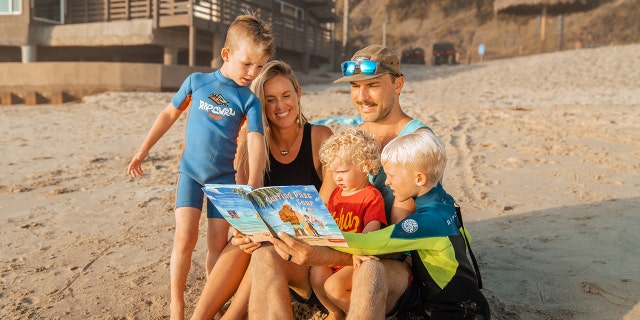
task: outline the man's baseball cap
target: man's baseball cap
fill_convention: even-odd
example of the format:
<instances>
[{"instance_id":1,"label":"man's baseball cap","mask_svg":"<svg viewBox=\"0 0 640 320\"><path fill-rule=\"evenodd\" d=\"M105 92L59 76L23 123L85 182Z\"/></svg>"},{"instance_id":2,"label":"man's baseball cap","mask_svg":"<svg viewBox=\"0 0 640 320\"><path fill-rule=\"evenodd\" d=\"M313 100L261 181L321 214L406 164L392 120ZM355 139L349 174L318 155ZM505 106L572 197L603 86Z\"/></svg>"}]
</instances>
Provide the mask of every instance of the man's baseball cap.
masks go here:
<instances>
[{"instance_id":1,"label":"man's baseball cap","mask_svg":"<svg viewBox=\"0 0 640 320\"><path fill-rule=\"evenodd\" d=\"M400 66L400 58L390 49L380 45L371 45L356 52L353 56L350 61L343 62L341 68L344 76L334 81L334 83L341 82L346 82L366 80L371 79L390 73L398 76L402 76ZM375 66L375 68L365 68L365 66ZM366 62L363 65L363 61L372 61Z\"/></svg>"}]
</instances>

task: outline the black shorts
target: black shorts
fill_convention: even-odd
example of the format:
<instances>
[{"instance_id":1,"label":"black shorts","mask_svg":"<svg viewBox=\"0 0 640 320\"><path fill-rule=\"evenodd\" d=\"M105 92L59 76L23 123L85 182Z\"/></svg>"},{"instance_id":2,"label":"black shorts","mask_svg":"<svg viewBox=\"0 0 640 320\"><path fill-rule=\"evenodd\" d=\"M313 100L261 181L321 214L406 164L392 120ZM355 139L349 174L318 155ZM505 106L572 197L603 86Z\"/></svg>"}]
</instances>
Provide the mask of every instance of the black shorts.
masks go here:
<instances>
[{"instance_id":1,"label":"black shorts","mask_svg":"<svg viewBox=\"0 0 640 320\"><path fill-rule=\"evenodd\" d=\"M416 314L422 313L421 302L421 298L419 286L412 281L407 288L401 297L398 304L394 310L386 315L386 319L405 319L410 317L414 319Z\"/></svg>"},{"instance_id":2,"label":"black shorts","mask_svg":"<svg viewBox=\"0 0 640 320\"><path fill-rule=\"evenodd\" d=\"M387 319L401 320L406 319L442 319L471 320L491 320L490 309L488 303L483 296L479 297L477 302L469 300L458 303L438 304L423 303L421 300L421 291L418 285L412 282L403 295L395 310L386 316Z\"/></svg>"},{"instance_id":3,"label":"black shorts","mask_svg":"<svg viewBox=\"0 0 640 320\"><path fill-rule=\"evenodd\" d=\"M296 293L294 290L290 289L290 293L293 300L299 303L314 306L323 312L323 313L328 314L328 310L324 307L317 297L313 291L311 291L311 295L309 298L305 298Z\"/></svg>"}]
</instances>

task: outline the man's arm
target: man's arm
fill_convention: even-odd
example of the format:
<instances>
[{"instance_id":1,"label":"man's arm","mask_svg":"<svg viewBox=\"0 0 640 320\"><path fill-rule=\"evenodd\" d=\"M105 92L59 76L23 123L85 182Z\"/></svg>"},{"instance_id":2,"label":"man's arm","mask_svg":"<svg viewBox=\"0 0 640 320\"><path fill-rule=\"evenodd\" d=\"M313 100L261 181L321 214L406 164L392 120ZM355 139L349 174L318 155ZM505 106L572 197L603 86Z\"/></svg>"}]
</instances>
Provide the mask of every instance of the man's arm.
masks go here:
<instances>
[{"instance_id":1,"label":"man's arm","mask_svg":"<svg viewBox=\"0 0 640 320\"><path fill-rule=\"evenodd\" d=\"M317 266L321 266L352 265L352 258L351 254L337 251L329 247L317 246L312 246L295 239L283 232L279 232L277 236L281 239L274 238L270 238L277 252L283 259L288 260L300 265ZM289 254L292 257L289 259Z\"/></svg>"}]
</instances>

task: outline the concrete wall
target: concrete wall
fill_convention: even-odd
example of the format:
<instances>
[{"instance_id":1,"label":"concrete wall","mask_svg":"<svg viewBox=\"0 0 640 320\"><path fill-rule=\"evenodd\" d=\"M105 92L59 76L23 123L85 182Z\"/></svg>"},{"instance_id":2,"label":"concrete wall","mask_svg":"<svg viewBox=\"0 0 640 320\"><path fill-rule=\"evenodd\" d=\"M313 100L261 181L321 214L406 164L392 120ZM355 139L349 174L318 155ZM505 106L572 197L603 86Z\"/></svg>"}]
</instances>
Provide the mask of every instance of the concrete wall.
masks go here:
<instances>
[{"instance_id":1,"label":"concrete wall","mask_svg":"<svg viewBox=\"0 0 640 320\"><path fill-rule=\"evenodd\" d=\"M73 100L88 94L109 91L176 91L188 74L198 71L203 72L210 72L214 70L206 67L192 67L181 65L169 65L140 63L86 62L37 62L33 63L0 63L0 93L4 97L11 97L7 103L7 98L3 98L2 104L19 103L28 100L29 96L40 95L43 101L53 100L49 98L64 96L64 100Z\"/></svg>"}]
</instances>

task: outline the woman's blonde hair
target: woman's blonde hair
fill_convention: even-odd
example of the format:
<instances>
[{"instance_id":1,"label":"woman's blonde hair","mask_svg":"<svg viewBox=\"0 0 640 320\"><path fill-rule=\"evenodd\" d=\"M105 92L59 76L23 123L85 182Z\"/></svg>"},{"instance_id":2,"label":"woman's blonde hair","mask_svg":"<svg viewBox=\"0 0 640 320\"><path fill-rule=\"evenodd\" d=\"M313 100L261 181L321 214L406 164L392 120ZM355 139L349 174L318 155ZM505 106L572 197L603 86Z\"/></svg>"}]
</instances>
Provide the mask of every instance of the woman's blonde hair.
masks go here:
<instances>
[{"instance_id":1,"label":"woman's blonde hair","mask_svg":"<svg viewBox=\"0 0 640 320\"><path fill-rule=\"evenodd\" d=\"M376 141L371 133L357 128L347 128L337 132L322 143L319 153L320 162L325 166L329 166L337 160L348 160L361 169L365 173L377 174L381 166L380 157L380 144Z\"/></svg>"},{"instance_id":2,"label":"woman's blonde hair","mask_svg":"<svg viewBox=\"0 0 640 320\"><path fill-rule=\"evenodd\" d=\"M410 170L414 170L422 172L426 174L430 184L434 185L441 180L444 174L447 159L443 142L429 129L421 129L414 132L399 136L390 141L383 150L381 156L383 165L391 163L404 167Z\"/></svg>"},{"instance_id":3,"label":"woman's blonde hair","mask_svg":"<svg viewBox=\"0 0 640 320\"><path fill-rule=\"evenodd\" d=\"M264 90L265 83L277 76L283 76L290 81L297 95L301 94L301 88L293 70L287 63L279 60L274 60L267 63L261 72L251 84L251 89L260 100L262 111L262 120L264 128L264 135L266 150L266 156L265 173L269 172L270 165L269 156L269 140L271 129L265 110L266 100ZM248 173L248 156L246 143L243 143L240 148L240 152L237 156L237 171L243 170ZM301 130L308 121L306 117L302 112L300 104L298 102L297 124ZM246 132L242 134L246 135Z\"/></svg>"}]
</instances>

